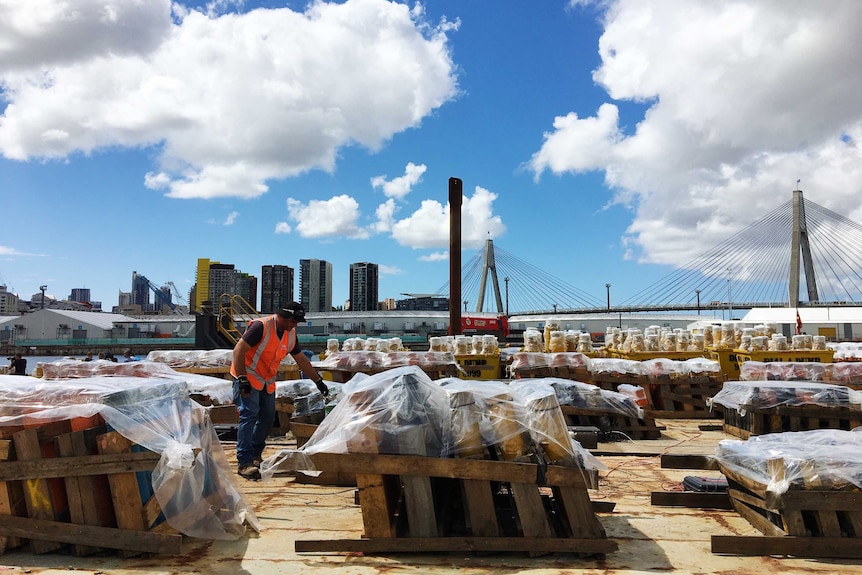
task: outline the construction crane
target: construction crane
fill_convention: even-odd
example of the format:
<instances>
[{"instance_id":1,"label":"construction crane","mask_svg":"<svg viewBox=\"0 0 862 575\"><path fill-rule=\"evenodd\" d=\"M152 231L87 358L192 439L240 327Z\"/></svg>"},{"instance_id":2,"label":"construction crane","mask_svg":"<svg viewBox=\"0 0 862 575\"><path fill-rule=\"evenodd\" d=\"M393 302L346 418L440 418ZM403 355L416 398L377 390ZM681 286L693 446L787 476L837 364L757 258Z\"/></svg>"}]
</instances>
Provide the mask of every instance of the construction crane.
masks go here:
<instances>
[{"instance_id":1,"label":"construction crane","mask_svg":"<svg viewBox=\"0 0 862 575\"><path fill-rule=\"evenodd\" d=\"M189 304L172 281L168 281L165 285L171 288L173 295L181 305L187 306Z\"/></svg>"}]
</instances>

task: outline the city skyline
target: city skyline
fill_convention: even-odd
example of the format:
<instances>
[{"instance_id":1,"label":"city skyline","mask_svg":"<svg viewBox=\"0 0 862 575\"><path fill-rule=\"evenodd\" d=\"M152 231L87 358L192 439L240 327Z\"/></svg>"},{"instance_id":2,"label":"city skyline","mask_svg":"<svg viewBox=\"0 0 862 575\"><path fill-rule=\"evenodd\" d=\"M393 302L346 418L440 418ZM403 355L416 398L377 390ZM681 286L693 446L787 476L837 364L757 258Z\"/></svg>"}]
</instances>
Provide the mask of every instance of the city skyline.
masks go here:
<instances>
[{"instance_id":1,"label":"city skyline","mask_svg":"<svg viewBox=\"0 0 862 575\"><path fill-rule=\"evenodd\" d=\"M816 204L862 222L862 55L856 22L862 21L862 3L852 0L789 3L781 0L654 0L498 0L494 2L361 0L228 0L204 3L187 0L44 0L3 3L0 13L5 43L0 53L0 185L8 212L0 245L0 283L27 299L44 285L58 298L83 287L108 308L135 269L159 286L173 284L185 294L195 282L194 260L202 253L256 275L263 264L314 258L333 263L333 303L347 301L349 263L372 260L378 264L380 297L434 292L449 280L449 177L462 179L462 261L490 238L501 248L601 302L610 283L612 305L626 300L783 204L798 187Z\"/></svg>"}]
</instances>

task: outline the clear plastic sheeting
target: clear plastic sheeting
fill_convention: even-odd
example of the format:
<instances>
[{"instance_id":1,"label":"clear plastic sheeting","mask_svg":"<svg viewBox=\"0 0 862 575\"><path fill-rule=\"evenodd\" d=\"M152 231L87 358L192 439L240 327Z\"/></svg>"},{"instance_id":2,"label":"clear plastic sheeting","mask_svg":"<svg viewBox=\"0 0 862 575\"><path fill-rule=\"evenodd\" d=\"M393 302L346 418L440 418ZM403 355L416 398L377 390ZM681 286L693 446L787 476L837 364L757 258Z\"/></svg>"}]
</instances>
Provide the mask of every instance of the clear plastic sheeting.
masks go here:
<instances>
[{"instance_id":1,"label":"clear plastic sheeting","mask_svg":"<svg viewBox=\"0 0 862 575\"><path fill-rule=\"evenodd\" d=\"M742 415L753 409L766 409L783 406L817 405L823 407L842 407L859 411L862 400L862 392L856 391L844 386L809 382L778 381L774 382L752 382L732 381L725 382L721 391L708 401L711 405L717 404L738 411Z\"/></svg>"},{"instance_id":2,"label":"clear plastic sheeting","mask_svg":"<svg viewBox=\"0 0 862 575\"><path fill-rule=\"evenodd\" d=\"M640 361L615 358L590 358L589 371L594 374L643 375L642 364Z\"/></svg>"},{"instance_id":3,"label":"clear plastic sheeting","mask_svg":"<svg viewBox=\"0 0 862 575\"><path fill-rule=\"evenodd\" d=\"M666 358L656 358L642 361L641 369L643 374L649 377L658 377L667 376L671 378L684 378L702 375L716 375L722 372L719 362L705 358L699 357L682 360L673 360Z\"/></svg>"},{"instance_id":4,"label":"clear plastic sheeting","mask_svg":"<svg viewBox=\"0 0 862 575\"><path fill-rule=\"evenodd\" d=\"M156 350L149 353L146 359L153 362L164 363L173 368L180 369L229 367L232 363L233 349L217 349L215 350ZM281 361L281 365L296 365L292 357L288 355Z\"/></svg>"},{"instance_id":5,"label":"clear plastic sheeting","mask_svg":"<svg viewBox=\"0 0 862 575\"><path fill-rule=\"evenodd\" d=\"M190 395L207 396L213 405L224 405L232 403L232 382L221 377L182 372L178 372L166 364L147 360L141 361L121 363L104 360L96 360L88 362L68 359L53 362L39 363L43 370L43 380L65 380L99 376L116 377L160 378L184 382Z\"/></svg>"},{"instance_id":6,"label":"clear plastic sheeting","mask_svg":"<svg viewBox=\"0 0 862 575\"><path fill-rule=\"evenodd\" d=\"M435 368L446 366L458 367L454 354L450 352L429 351L425 352L392 352L364 351L343 351L330 354L324 359L312 363L317 370L364 371L375 371L407 366L418 366L424 369Z\"/></svg>"},{"instance_id":7,"label":"clear plastic sheeting","mask_svg":"<svg viewBox=\"0 0 862 575\"><path fill-rule=\"evenodd\" d=\"M517 352L512 357L510 368L513 372L528 371L535 369L558 367L565 367L573 369L578 368L583 368L588 369L592 360L584 354L579 352L568 352L548 353L540 352L536 353L532 352Z\"/></svg>"},{"instance_id":8,"label":"clear plastic sheeting","mask_svg":"<svg viewBox=\"0 0 862 575\"><path fill-rule=\"evenodd\" d=\"M823 382L829 364L814 362L769 362L745 361L740 367L740 380L747 381L802 381Z\"/></svg>"},{"instance_id":9,"label":"clear plastic sheeting","mask_svg":"<svg viewBox=\"0 0 862 575\"><path fill-rule=\"evenodd\" d=\"M826 364L826 370L824 378L828 383L838 383L852 385L857 385L862 384L862 362L842 362Z\"/></svg>"},{"instance_id":10,"label":"clear plastic sheeting","mask_svg":"<svg viewBox=\"0 0 862 575\"><path fill-rule=\"evenodd\" d=\"M837 362L844 361L862 361L862 342L837 342L835 343L829 343L826 345L834 350L833 361Z\"/></svg>"},{"instance_id":11,"label":"clear plastic sheeting","mask_svg":"<svg viewBox=\"0 0 862 575\"><path fill-rule=\"evenodd\" d=\"M747 441L721 440L716 448L716 459L722 468L766 486L768 492L782 494L791 489L846 489L851 486L862 490L862 427L852 431L826 429L798 432L776 433L751 437ZM778 460L784 464L777 465Z\"/></svg>"},{"instance_id":12,"label":"clear plastic sheeting","mask_svg":"<svg viewBox=\"0 0 862 575\"><path fill-rule=\"evenodd\" d=\"M464 457L481 455L492 448L502 460L515 459L535 452L535 445L550 446L551 455L565 457L584 468L602 468L600 464L569 435L553 388L549 384L533 385L516 386L494 381L478 381L449 378L432 381L418 366L408 366L383 372L360 379L354 378L342 387L343 397L303 447L297 450L283 450L264 461L261 469L265 479L277 472L299 471L313 474L317 472L309 456L316 453L372 453L445 457Z\"/></svg>"},{"instance_id":13,"label":"clear plastic sheeting","mask_svg":"<svg viewBox=\"0 0 862 575\"><path fill-rule=\"evenodd\" d=\"M326 382L330 392L328 399L323 397L314 382L308 378L295 380L277 381L275 395L277 399L285 398L290 400L294 406L294 417L305 416L324 410L327 403L335 403L342 394L342 384L331 382Z\"/></svg>"},{"instance_id":14,"label":"clear plastic sheeting","mask_svg":"<svg viewBox=\"0 0 862 575\"><path fill-rule=\"evenodd\" d=\"M632 396L614 391L601 389L597 386L581 382L558 378L544 378L531 380L538 383L544 383L550 385L554 390L560 405L566 405L586 409L593 409L612 412L632 418L643 419L643 411L637 404Z\"/></svg>"},{"instance_id":15,"label":"clear plastic sheeting","mask_svg":"<svg viewBox=\"0 0 862 575\"><path fill-rule=\"evenodd\" d=\"M199 538L233 540L243 536L247 524L259 532L259 521L244 499L204 407L191 400L186 383L173 379L129 377L97 377L68 380L47 380L0 375L0 426L30 425L100 415L109 426L134 443L162 455L152 474L153 490L169 525L186 535Z\"/></svg>"},{"instance_id":16,"label":"clear plastic sheeting","mask_svg":"<svg viewBox=\"0 0 862 575\"><path fill-rule=\"evenodd\" d=\"M688 375L716 375L721 374L721 369L720 362L702 357L696 357L688 359L682 361L684 372Z\"/></svg>"}]
</instances>

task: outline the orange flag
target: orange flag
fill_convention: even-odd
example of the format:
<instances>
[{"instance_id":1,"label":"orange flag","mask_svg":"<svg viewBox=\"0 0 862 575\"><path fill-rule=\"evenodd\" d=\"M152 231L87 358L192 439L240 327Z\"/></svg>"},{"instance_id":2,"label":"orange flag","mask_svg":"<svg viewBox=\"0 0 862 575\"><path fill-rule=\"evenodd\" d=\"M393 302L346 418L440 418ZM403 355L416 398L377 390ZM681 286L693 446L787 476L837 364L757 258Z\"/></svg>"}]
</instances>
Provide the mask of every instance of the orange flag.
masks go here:
<instances>
[{"instance_id":1,"label":"orange flag","mask_svg":"<svg viewBox=\"0 0 862 575\"><path fill-rule=\"evenodd\" d=\"M803 326L801 318L797 309L796 314L796 334L799 335L802 333L802 326Z\"/></svg>"}]
</instances>

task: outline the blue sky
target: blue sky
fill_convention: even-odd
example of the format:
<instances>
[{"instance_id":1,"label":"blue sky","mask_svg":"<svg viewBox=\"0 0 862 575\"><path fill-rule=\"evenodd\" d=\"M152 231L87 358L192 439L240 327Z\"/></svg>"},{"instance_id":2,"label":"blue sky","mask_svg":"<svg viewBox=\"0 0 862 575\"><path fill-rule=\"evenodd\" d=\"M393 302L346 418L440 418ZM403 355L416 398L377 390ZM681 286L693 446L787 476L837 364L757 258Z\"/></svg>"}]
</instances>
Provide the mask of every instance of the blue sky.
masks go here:
<instances>
[{"instance_id":1,"label":"blue sky","mask_svg":"<svg viewBox=\"0 0 862 575\"><path fill-rule=\"evenodd\" d=\"M862 3L854 1L606 1L438 0L420 3L355 0L340 2L244 1L191 2L108 0L0 0L0 192L6 211L0 239L0 282L27 300L43 285L58 299L83 286L109 311L136 271L159 284L172 280L183 293L193 284L197 257L211 258L259 276L262 264L297 265L305 257L333 263L335 306L347 299L349 263L368 260L381 266L380 297L433 292L448 281L448 178L464 180L463 233L465 262L491 236L497 246L602 302L609 282L614 302L623 301L790 199L799 178L807 199L861 222L862 52Z\"/></svg>"}]
</instances>

